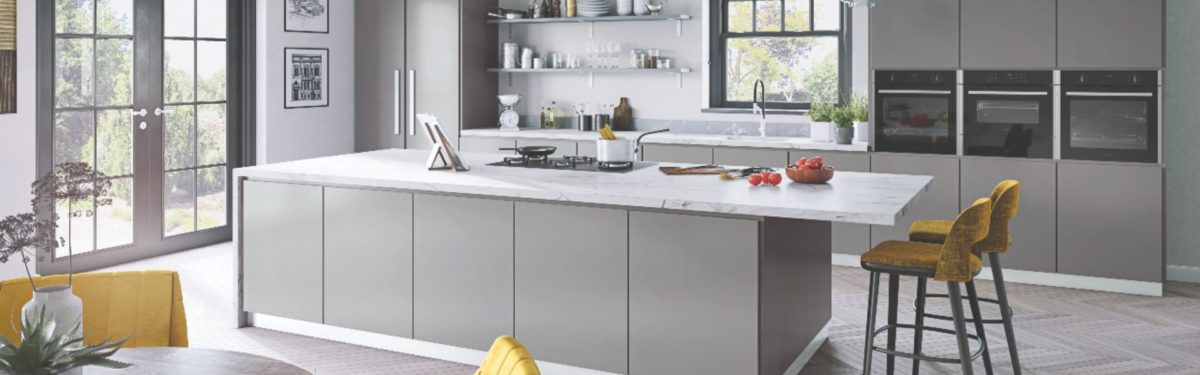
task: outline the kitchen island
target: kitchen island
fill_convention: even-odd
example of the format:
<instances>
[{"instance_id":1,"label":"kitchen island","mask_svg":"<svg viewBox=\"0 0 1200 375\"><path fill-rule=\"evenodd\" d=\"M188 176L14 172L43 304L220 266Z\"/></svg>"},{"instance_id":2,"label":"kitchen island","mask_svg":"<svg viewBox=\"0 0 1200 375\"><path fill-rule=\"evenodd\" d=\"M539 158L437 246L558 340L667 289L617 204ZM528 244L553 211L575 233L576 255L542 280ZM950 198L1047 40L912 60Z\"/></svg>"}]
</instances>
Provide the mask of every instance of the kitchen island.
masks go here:
<instances>
[{"instance_id":1,"label":"kitchen island","mask_svg":"<svg viewBox=\"0 0 1200 375\"><path fill-rule=\"evenodd\" d=\"M712 374L795 374L823 340L822 332L831 317L830 225L835 222L893 225L929 186L931 177L840 172L828 185L783 184L777 187L751 187L743 181L724 182L713 176L665 176L653 166L622 173L513 168L485 165L502 159L501 155L465 154L471 172L425 171L425 151L386 150L239 169L235 171L239 254L239 322L477 365L495 336L512 335L525 342L547 373Z\"/></svg>"}]
</instances>

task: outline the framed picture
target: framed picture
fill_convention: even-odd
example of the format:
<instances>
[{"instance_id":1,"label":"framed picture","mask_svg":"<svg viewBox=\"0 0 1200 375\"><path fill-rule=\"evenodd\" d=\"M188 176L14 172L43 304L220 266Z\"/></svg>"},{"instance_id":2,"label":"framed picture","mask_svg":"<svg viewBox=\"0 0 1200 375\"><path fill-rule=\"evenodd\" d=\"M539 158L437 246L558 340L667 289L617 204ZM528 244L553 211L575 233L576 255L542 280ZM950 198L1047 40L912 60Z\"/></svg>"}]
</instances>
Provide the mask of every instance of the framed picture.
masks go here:
<instances>
[{"instance_id":1,"label":"framed picture","mask_svg":"<svg viewBox=\"0 0 1200 375\"><path fill-rule=\"evenodd\" d=\"M0 0L0 114L15 113L17 101L17 77L16 4L16 0Z\"/></svg>"},{"instance_id":2,"label":"framed picture","mask_svg":"<svg viewBox=\"0 0 1200 375\"><path fill-rule=\"evenodd\" d=\"M284 72L285 108L296 108L325 107L329 105L330 82L329 77L329 49L323 48L284 48Z\"/></svg>"},{"instance_id":3,"label":"framed picture","mask_svg":"<svg viewBox=\"0 0 1200 375\"><path fill-rule=\"evenodd\" d=\"M317 33L329 33L329 0L284 0L284 32L290 32Z\"/></svg>"}]
</instances>

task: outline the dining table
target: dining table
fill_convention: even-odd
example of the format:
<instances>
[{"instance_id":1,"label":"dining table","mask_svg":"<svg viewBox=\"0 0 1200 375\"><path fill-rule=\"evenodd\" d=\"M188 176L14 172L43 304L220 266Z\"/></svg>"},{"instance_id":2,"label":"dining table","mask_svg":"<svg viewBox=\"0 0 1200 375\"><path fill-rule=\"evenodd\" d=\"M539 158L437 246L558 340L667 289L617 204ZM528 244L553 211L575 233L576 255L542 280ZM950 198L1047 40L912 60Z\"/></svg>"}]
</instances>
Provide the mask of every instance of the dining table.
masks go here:
<instances>
[{"instance_id":1,"label":"dining table","mask_svg":"<svg viewBox=\"0 0 1200 375\"><path fill-rule=\"evenodd\" d=\"M279 360L257 355L233 351L210 349L163 347L151 348L127 348L119 350L109 359L133 365L123 369L113 369L91 366L85 368L84 373L88 375L100 374L127 375L137 374L142 375L240 375L249 374L272 375L311 375L310 372L299 367Z\"/></svg>"}]
</instances>

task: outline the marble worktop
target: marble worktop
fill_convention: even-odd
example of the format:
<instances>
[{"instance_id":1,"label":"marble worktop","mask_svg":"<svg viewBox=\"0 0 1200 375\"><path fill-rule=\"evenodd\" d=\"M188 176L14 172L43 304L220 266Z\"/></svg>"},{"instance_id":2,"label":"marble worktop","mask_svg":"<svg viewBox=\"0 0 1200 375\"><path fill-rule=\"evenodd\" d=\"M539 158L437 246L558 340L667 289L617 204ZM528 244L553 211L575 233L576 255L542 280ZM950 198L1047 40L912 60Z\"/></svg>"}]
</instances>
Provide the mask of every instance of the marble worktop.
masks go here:
<instances>
[{"instance_id":1,"label":"marble worktop","mask_svg":"<svg viewBox=\"0 0 1200 375\"><path fill-rule=\"evenodd\" d=\"M769 136L710 134L668 133L650 134L643 139L643 143L654 144L686 145L716 147L761 148L769 149L868 152L868 143L858 142L848 145L840 145L833 142L818 142L806 137L779 137ZM505 131L490 129L470 129L461 131L461 137L530 139L580 141L593 141L599 138L595 132L585 132L568 129L525 129L518 131ZM635 131L617 132L618 137L635 138L645 132Z\"/></svg>"},{"instance_id":2,"label":"marble worktop","mask_svg":"<svg viewBox=\"0 0 1200 375\"><path fill-rule=\"evenodd\" d=\"M893 225L929 187L933 177L868 173L838 172L830 183L822 185L807 185L785 182L777 187L752 187L744 181L722 181L716 176L666 176L653 166L625 173L570 171L490 166L485 164L500 160L504 155L468 153L462 156L472 169L466 172L430 171L425 168L428 151L393 149L241 168L234 170L235 178L309 184L391 189L421 192L457 194L540 201L581 203L632 208L661 209L690 212L785 218L881 225ZM665 162L661 165L683 165Z\"/></svg>"}]
</instances>

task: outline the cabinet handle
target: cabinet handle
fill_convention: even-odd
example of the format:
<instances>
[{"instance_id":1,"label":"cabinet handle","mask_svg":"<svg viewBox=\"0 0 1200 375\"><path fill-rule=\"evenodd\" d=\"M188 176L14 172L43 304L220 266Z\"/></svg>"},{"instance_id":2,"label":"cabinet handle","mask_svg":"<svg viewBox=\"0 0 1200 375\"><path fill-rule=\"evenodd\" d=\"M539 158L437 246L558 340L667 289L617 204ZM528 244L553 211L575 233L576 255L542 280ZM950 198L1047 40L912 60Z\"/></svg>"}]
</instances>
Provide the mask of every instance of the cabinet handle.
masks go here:
<instances>
[{"instance_id":1,"label":"cabinet handle","mask_svg":"<svg viewBox=\"0 0 1200 375\"><path fill-rule=\"evenodd\" d=\"M393 92L394 96L393 101L393 107L394 135L402 135L401 122L401 78L401 74L400 70L393 70Z\"/></svg>"},{"instance_id":2,"label":"cabinet handle","mask_svg":"<svg viewBox=\"0 0 1200 375\"><path fill-rule=\"evenodd\" d=\"M415 70L408 70L408 77L407 98L408 104L407 108L409 121L408 126L408 136L415 136L415 128L414 124L416 123L415 112Z\"/></svg>"},{"instance_id":3,"label":"cabinet handle","mask_svg":"<svg viewBox=\"0 0 1200 375\"><path fill-rule=\"evenodd\" d=\"M1070 91L1066 92L1066 96L1096 97L1153 97L1155 93L1143 92L1086 92Z\"/></svg>"},{"instance_id":4,"label":"cabinet handle","mask_svg":"<svg viewBox=\"0 0 1200 375\"><path fill-rule=\"evenodd\" d=\"M1049 95L1049 92L1045 91L977 91L973 90L968 92L969 95L979 95L1002 96L1045 96Z\"/></svg>"},{"instance_id":5,"label":"cabinet handle","mask_svg":"<svg viewBox=\"0 0 1200 375\"><path fill-rule=\"evenodd\" d=\"M882 90L877 90L877 93L882 94L920 94L943 95L949 95L953 93L952 91L948 90L898 90L884 89Z\"/></svg>"}]
</instances>

